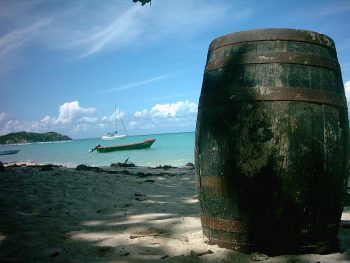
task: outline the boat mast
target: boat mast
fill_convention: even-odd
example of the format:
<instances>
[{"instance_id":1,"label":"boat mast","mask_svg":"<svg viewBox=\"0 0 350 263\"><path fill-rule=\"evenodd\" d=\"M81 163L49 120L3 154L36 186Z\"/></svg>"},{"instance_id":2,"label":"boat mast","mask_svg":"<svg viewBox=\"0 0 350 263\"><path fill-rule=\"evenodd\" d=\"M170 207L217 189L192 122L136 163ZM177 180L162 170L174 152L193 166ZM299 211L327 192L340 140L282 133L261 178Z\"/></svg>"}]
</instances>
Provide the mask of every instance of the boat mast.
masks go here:
<instances>
[{"instance_id":1,"label":"boat mast","mask_svg":"<svg viewBox=\"0 0 350 263\"><path fill-rule=\"evenodd\" d=\"M115 124L116 128L115 133L119 133L116 131L118 130L117 127L117 116L116 107L116 103L115 105L115 109L114 113L115 117Z\"/></svg>"},{"instance_id":2,"label":"boat mast","mask_svg":"<svg viewBox=\"0 0 350 263\"><path fill-rule=\"evenodd\" d=\"M115 115L116 129L116 134L117 132L117 112L116 103L115 106ZM120 118L120 120L124 129L125 134L128 135L124 124L122 118Z\"/></svg>"},{"instance_id":3,"label":"boat mast","mask_svg":"<svg viewBox=\"0 0 350 263\"><path fill-rule=\"evenodd\" d=\"M123 119L120 119L123 127L126 135L128 135L126 129L122 120Z\"/></svg>"}]
</instances>

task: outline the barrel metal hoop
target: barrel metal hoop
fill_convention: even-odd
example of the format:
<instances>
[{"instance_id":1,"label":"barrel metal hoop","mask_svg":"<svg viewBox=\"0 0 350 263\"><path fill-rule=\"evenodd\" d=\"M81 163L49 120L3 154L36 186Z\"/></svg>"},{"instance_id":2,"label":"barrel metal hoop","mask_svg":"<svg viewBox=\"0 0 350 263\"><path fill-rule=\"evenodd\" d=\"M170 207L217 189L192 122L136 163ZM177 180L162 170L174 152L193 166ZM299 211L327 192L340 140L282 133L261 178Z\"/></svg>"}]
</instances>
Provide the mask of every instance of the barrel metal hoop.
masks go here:
<instances>
[{"instance_id":1,"label":"barrel metal hoop","mask_svg":"<svg viewBox=\"0 0 350 263\"><path fill-rule=\"evenodd\" d=\"M339 94L332 92L306 88L299 88L277 87L272 88L268 87L256 87L254 88L240 88L234 89L227 91L228 96L221 96L219 99L216 95L207 93L206 95L201 95L200 100L199 107L202 107L204 105L214 105L225 104L233 102L264 101L295 101L316 103L321 104L325 104L344 107L347 108L347 103L346 98L344 94Z\"/></svg>"},{"instance_id":2,"label":"barrel metal hoop","mask_svg":"<svg viewBox=\"0 0 350 263\"><path fill-rule=\"evenodd\" d=\"M210 245L217 245L221 247L231 249L240 251L245 252L250 252L255 246L255 245L247 243L243 243L235 241L229 240L223 240L212 238L208 238L208 241L204 242Z\"/></svg>"},{"instance_id":3,"label":"barrel metal hoop","mask_svg":"<svg viewBox=\"0 0 350 263\"><path fill-rule=\"evenodd\" d=\"M247 224L244 222L235 220L223 219L209 216L201 215L201 220L202 226L213 229L223 231L237 233L247 233Z\"/></svg>"},{"instance_id":4,"label":"barrel metal hoop","mask_svg":"<svg viewBox=\"0 0 350 263\"><path fill-rule=\"evenodd\" d=\"M259 29L257 30L253 30L238 32L222 36L212 41L209 48L209 51L219 48L223 46L245 42L260 41L293 41L311 43L317 44L329 48L334 49L335 47L334 43L332 39L325 35L314 32L301 30L287 29Z\"/></svg>"},{"instance_id":5,"label":"barrel metal hoop","mask_svg":"<svg viewBox=\"0 0 350 263\"><path fill-rule=\"evenodd\" d=\"M226 67L238 65L255 64L268 64L272 63L289 64L297 64L307 66L312 66L328 68L335 71L341 71L338 62L334 59L319 56L302 54L297 53L283 52L267 52L263 53L249 54L250 53L242 54L237 54L226 58L214 60L206 64L205 73L214 70Z\"/></svg>"}]
</instances>

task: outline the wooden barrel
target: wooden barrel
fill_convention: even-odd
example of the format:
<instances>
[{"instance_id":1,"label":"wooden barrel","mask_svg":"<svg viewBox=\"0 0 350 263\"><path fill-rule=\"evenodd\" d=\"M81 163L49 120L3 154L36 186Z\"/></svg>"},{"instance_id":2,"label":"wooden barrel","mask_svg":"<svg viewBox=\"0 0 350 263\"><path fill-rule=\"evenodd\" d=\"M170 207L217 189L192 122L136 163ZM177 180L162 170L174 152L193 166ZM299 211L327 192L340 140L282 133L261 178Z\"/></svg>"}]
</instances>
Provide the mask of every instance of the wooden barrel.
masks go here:
<instances>
[{"instance_id":1,"label":"wooden barrel","mask_svg":"<svg viewBox=\"0 0 350 263\"><path fill-rule=\"evenodd\" d=\"M334 43L328 36L309 31L288 29L263 29L234 33L217 38L210 45L207 58L198 110L195 154L197 187L201 213L201 221L204 235L208 238L208 242L228 248L246 250L259 249L272 253L280 251L312 251L335 244L343 206L348 170L348 161L349 143L347 106L341 74Z\"/></svg>"}]
</instances>

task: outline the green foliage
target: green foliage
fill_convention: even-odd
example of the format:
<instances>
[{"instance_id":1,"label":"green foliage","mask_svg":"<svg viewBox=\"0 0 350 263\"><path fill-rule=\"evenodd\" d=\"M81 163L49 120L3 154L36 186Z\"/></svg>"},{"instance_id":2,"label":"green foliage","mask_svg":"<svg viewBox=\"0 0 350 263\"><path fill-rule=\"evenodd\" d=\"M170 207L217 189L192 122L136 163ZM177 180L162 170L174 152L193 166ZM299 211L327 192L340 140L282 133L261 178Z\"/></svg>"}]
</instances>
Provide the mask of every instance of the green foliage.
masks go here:
<instances>
[{"instance_id":1,"label":"green foliage","mask_svg":"<svg viewBox=\"0 0 350 263\"><path fill-rule=\"evenodd\" d=\"M142 6L143 6L148 3L150 3L151 6L151 0L133 0L133 2L141 2Z\"/></svg>"},{"instance_id":2,"label":"green foliage","mask_svg":"<svg viewBox=\"0 0 350 263\"><path fill-rule=\"evenodd\" d=\"M27 132L18 132L16 133L11 133L6 135L0 136L0 144L11 144L24 143L41 142L62 141L68 140L72 140L70 137L54 132L39 133Z\"/></svg>"}]
</instances>

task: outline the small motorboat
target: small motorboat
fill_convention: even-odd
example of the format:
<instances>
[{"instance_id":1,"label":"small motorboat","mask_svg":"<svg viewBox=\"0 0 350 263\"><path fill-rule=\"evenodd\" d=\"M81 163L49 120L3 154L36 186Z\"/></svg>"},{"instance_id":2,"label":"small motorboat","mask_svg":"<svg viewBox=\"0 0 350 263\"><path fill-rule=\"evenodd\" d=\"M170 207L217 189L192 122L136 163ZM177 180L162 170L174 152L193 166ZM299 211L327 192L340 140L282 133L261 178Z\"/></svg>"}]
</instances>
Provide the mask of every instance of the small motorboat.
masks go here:
<instances>
[{"instance_id":1,"label":"small motorboat","mask_svg":"<svg viewBox=\"0 0 350 263\"><path fill-rule=\"evenodd\" d=\"M0 151L0 155L6 155L15 154L19 152L21 150L3 150L5 151Z\"/></svg>"},{"instance_id":2,"label":"small motorboat","mask_svg":"<svg viewBox=\"0 0 350 263\"><path fill-rule=\"evenodd\" d=\"M94 148L89 151L91 152L96 151L100 153L104 153L116 151L130 150L134 150L150 148L153 143L154 143L156 139L147 139L145 140L140 142L136 142L127 144L121 144L109 146L102 146L99 144Z\"/></svg>"}]
</instances>

